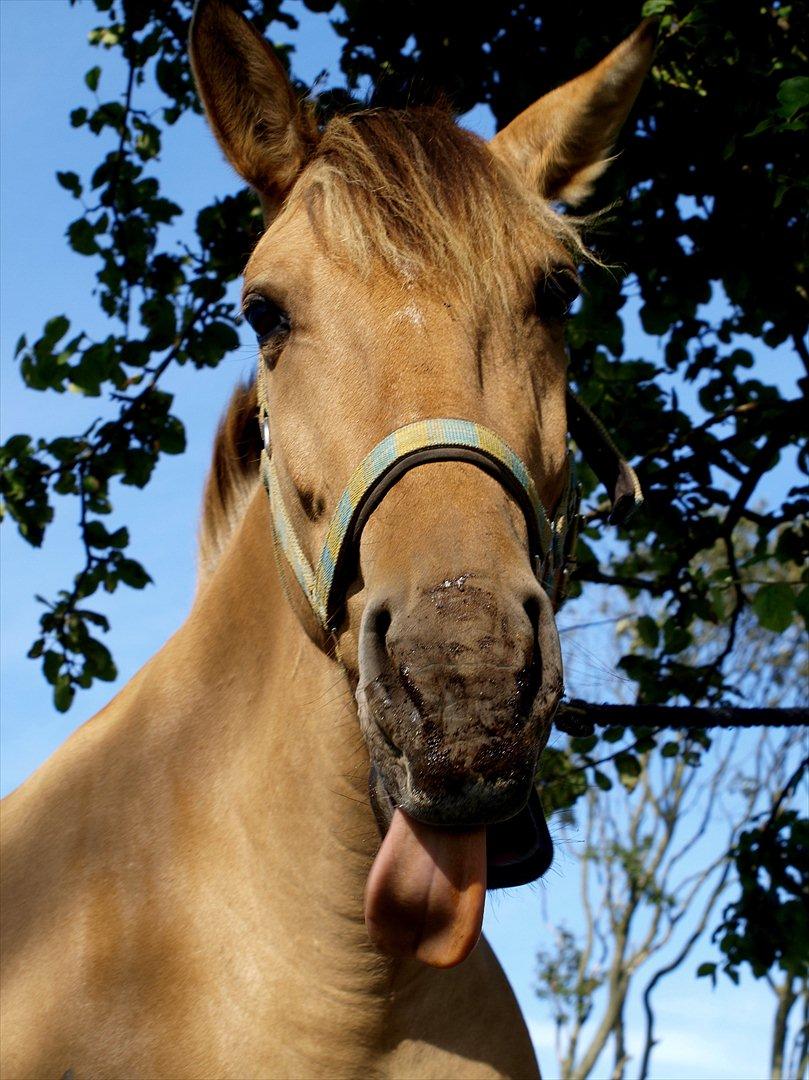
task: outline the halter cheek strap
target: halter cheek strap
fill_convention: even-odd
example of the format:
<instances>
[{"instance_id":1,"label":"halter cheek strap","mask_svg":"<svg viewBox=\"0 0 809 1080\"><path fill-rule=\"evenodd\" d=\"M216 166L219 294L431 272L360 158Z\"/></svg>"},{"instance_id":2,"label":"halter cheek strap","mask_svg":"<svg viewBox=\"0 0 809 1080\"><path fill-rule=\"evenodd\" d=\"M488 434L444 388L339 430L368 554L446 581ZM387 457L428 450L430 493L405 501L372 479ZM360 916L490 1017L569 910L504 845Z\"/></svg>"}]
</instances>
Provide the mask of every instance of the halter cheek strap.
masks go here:
<instances>
[{"instance_id":1,"label":"halter cheek strap","mask_svg":"<svg viewBox=\"0 0 809 1080\"><path fill-rule=\"evenodd\" d=\"M523 511L528 531L529 548L535 573L556 603L561 601L565 564L572 559L578 513L578 488L568 459L566 489L553 517L549 517L539 498L536 488L525 464L504 440L484 426L465 419L436 418L414 422L394 431L376 445L353 473L331 519L319 561L314 569L306 557L285 506L274 461L267 448L268 434L262 417L265 446L261 460L261 475L269 496L276 542L323 628L330 630L358 550L363 528L387 492L409 470L423 463L450 460L472 463L494 477L513 495Z\"/></svg>"},{"instance_id":2,"label":"halter cheek strap","mask_svg":"<svg viewBox=\"0 0 809 1080\"><path fill-rule=\"evenodd\" d=\"M569 574L574 563L579 517L580 493L568 451L565 488L552 516L545 511L526 465L504 440L484 426L465 419L435 418L418 421L397 429L378 443L355 470L334 511L317 565L312 567L300 543L283 499L276 466L271 454L266 406L261 402L261 423L264 446L261 457L261 476L269 497L276 547L288 563L322 630L333 631L342 596L350 581L365 523L389 490L409 470L423 463L450 460L472 463L495 478L516 499L524 514L533 569L556 609L562 603ZM589 463L613 496L612 521L623 521L643 500L637 476L618 451L604 427L572 393L567 394L570 429Z\"/></svg>"}]
</instances>

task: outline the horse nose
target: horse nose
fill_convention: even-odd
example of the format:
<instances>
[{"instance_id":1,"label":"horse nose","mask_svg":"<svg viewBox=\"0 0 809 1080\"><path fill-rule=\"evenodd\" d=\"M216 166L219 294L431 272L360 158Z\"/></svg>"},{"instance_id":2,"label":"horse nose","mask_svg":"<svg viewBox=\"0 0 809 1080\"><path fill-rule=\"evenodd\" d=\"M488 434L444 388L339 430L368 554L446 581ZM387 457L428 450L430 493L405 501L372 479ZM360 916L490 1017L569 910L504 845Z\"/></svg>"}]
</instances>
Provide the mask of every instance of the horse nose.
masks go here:
<instances>
[{"instance_id":1,"label":"horse nose","mask_svg":"<svg viewBox=\"0 0 809 1080\"><path fill-rule=\"evenodd\" d=\"M414 602L401 597L372 596L367 603L360 632L360 658L364 676L374 678L388 665L408 662L418 667L420 655L428 663L442 662L446 668L509 662L517 666L535 665L536 687L561 681L561 655L552 605L546 593L533 577L516 583L505 597L502 588L487 587L472 573L446 577L422 590Z\"/></svg>"},{"instance_id":2,"label":"horse nose","mask_svg":"<svg viewBox=\"0 0 809 1080\"><path fill-rule=\"evenodd\" d=\"M439 824L504 820L520 810L530 790L538 754L561 691L561 659L550 601L537 583L518 579L508 592L482 575L468 574L441 579L407 597L377 597L366 605L360 636L360 673L358 696L374 760L392 797L416 817Z\"/></svg>"}]
</instances>

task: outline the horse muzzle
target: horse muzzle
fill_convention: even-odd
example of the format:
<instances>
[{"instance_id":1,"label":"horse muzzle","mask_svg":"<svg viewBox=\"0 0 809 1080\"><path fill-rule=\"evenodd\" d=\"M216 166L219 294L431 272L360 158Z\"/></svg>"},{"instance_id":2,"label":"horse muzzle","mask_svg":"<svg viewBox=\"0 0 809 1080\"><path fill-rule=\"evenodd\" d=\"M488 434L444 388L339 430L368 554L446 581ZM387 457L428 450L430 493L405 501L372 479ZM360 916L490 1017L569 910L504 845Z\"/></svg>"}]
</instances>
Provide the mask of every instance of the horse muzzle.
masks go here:
<instances>
[{"instance_id":1,"label":"horse muzzle","mask_svg":"<svg viewBox=\"0 0 809 1080\"><path fill-rule=\"evenodd\" d=\"M514 863L523 862L522 879L531 881L550 864L550 844L538 801L530 803L538 758L563 689L559 641L549 600L538 585L530 581L507 603L478 574L443 580L423 590L415 603L392 612L385 603L368 603L360 634L358 698L360 719L372 762L372 801L383 830L397 807L422 824L443 828L486 827L492 842L490 887L496 887L500 878L522 875L500 873L511 851ZM543 847L543 858L534 858L537 847Z\"/></svg>"}]
</instances>

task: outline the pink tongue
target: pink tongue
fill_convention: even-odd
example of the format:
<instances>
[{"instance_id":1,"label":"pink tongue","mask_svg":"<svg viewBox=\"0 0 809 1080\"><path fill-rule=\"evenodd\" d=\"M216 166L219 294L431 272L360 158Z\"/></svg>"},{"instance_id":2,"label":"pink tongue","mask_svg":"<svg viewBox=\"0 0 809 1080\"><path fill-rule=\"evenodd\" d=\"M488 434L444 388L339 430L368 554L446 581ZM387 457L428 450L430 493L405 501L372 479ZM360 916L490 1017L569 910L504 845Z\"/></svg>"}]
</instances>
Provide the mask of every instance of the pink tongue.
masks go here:
<instances>
[{"instance_id":1,"label":"pink tongue","mask_svg":"<svg viewBox=\"0 0 809 1080\"><path fill-rule=\"evenodd\" d=\"M463 961L473 949L480 935L485 901L486 879L486 832L483 826L461 832L424 825L397 808L371 870L365 888L365 922L370 938L378 950L389 955L413 958L439 968L453 967Z\"/></svg>"}]
</instances>

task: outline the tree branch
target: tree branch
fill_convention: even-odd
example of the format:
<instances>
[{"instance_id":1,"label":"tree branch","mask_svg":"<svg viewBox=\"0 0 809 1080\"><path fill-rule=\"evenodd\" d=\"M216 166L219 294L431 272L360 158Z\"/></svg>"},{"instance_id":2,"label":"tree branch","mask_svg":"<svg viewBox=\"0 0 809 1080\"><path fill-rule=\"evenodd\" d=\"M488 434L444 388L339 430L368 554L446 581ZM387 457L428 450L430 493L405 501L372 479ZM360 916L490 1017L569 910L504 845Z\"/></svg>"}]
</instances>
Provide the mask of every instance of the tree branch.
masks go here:
<instances>
[{"instance_id":1,"label":"tree branch","mask_svg":"<svg viewBox=\"0 0 809 1080\"><path fill-rule=\"evenodd\" d=\"M597 704L575 699L560 707L554 723L559 730L577 737L592 734L594 727L637 727L675 730L723 728L788 727L809 725L809 708L763 708L606 704Z\"/></svg>"}]
</instances>

